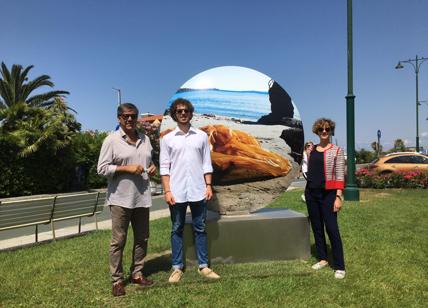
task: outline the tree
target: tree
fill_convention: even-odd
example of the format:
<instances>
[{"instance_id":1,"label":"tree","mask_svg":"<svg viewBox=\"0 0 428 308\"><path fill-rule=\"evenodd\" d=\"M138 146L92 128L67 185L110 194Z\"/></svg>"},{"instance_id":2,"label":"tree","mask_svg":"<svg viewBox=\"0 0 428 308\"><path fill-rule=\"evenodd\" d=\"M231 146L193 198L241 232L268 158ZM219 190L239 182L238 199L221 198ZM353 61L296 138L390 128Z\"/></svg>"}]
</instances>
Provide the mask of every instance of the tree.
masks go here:
<instances>
[{"instance_id":1,"label":"tree","mask_svg":"<svg viewBox=\"0 0 428 308\"><path fill-rule=\"evenodd\" d=\"M371 143L371 148L375 151L373 152L380 153L381 153L383 149L382 145L379 144L375 141Z\"/></svg>"},{"instance_id":2,"label":"tree","mask_svg":"<svg viewBox=\"0 0 428 308\"><path fill-rule=\"evenodd\" d=\"M355 151L356 162L359 164L361 164L368 163L372 161L377 157L377 153L368 151L363 148L361 150L357 151Z\"/></svg>"},{"instance_id":3,"label":"tree","mask_svg":"<svg viewBox=\"0 0 428 308\"><path fill-rule=\"evenodd\" d=\"M23 102L33 107L46 106L50 106L54 103L54 99L61 96L69 94L69 92L60 90L43 93L30 96L34 91L44 86L53 87L54 83L50 80L50 76L46 75L39 76L33 80L29 81L27 76L29 72L33 67L33 64L24 69L21 65L14 64L10 71L2 61L0 72L1 72L0 85L0 109L9 108L16 104Z\"/></svg>"},{"instance_id":4,"label":"tree","mask_svg":"<svg viewBox=\"0 0 428 308\"><path fill-rule=\"evenodd\" d=\"M81 125L69 111L66 103L62 98L56 97L49 108L43 108L31 106L23 102L18 102L7 108L0 109L0 130L1 138L11 144L15 145L20 149L18 155L25 157L37 151L42 147L47 150L49 150L54 154L59 150L69 145L74 134L80 130Z\"/></svg>"},{"instance_id":5,"label":"tree","mask_svg":"<svg viewBox=\"0 0 428 308\"><path fill-rule=\"evenodd\" d=\"M72 187L75 171L75 165L73 151L73 139L80 129L80 125L70 111L65 101L60 98L56 98L50 108L33 107L23 102L17 103L8 108L0 109L0 168L1 172L0 181L0 197L33 194L61 192L69 191Z\"/></svg>"},{"instance_id":6,"label":"tree","mask_svg":"<svg viewBox=\"0 0 428 308\"><path fill-rule=\"evenodd\" d=\"M401 152L405 151L405 145L403 140L401 139L396 139L394 142L394 151L397 152Z\"/></svg>"}]
</instances>

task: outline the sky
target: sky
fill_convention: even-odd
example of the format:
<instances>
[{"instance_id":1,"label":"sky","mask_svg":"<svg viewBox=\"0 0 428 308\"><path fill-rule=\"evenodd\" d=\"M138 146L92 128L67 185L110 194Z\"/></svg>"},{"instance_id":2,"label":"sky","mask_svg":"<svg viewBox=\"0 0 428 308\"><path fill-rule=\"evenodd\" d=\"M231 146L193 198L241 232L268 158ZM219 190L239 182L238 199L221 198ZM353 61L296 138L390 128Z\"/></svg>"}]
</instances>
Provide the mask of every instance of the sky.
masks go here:
<instances>
[{"instance_id":1,"label":"sky","mask_svg":"<svg viewBox=\"0 0 428 308\"><path fill-rule=\"evenodd\" d=\"M257 91L268 92L270 77L264 74L254 70L238 66L220 66L222 67L213 68L200 73L194 76L181 86L183 88L202 89L217 88L215 89L238 91Z\"/></svg>"},{"instance_id":2,"label":"sky","mask_svg":"<svg viewBox=\"0 0 428 308\"><path fill-rule=\"evenodd\" d=\"M328 117L336 121L336 135L333 141L346 148L347 42L346 0L275 0L267 1L223 0L210 1L198 0L185 1L162 0L156 1L66 0L0 0L2 15L2 26L0 32L0 58L9 68L12 64L35 65L28 75L31 79L43 74L51 76L57 90L66 90L71 93L67 98L69 105L78 112L76 116L84 129L111 130L116 126L117 93L112 87L121 89L122 101L136 103L141 112L162 113L178 88L198 73L219 66L235 65L254 69L274 79L289 93L299 110L304 126L306 140L318 140L311 132L312 123L319 117ZM371 143L377 140L377 130L382 132L381 143L385 149L392 147L394 140L401 137L408 146L415 146L416 124L415 73L413 67L407 63L402 70L395 70L398 61L428 56L428 0L353 0L353 53L354 57L353 92L355 96L355 134L356 148L369 148ZM421 64L419 76L419 101L425 101L419 108L420 145L428 148L428 61Z\"/></svg>"}]
</instances>

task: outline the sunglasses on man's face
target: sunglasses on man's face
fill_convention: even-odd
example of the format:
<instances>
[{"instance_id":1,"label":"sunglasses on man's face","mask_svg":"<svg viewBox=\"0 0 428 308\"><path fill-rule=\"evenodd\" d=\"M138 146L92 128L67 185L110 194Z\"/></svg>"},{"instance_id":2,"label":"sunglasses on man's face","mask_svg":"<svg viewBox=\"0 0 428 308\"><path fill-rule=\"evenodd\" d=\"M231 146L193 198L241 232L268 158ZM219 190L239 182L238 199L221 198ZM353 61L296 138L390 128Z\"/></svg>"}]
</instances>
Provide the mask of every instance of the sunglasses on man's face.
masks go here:
<instances>
[{"instance_id":1,"label":"sunglasses on man's face","mask_svg":"<svg viewBox=\"0 0 428 308\"><path fill-rule=\"evenodd\" d=\"M328 134L330 132L330 128L328 127L324 128L318 128L318 133L323 133L321 132L326 131Z\"/></svg>"},{"instance_id":2,"label":"sunglasses on man's face","mask_svg":"<svg viewBox=\"0 0 428 308\"><path fill-rule=\"evenodd\" d=\"M183 114L181 113L188 114L189 112L189 110L187 109L177 109L176 112L176 114Z\"/></svg>"},{"instance_id":3,"label":"sunglasses on man's face","mask_svg":"<svg viewBox=\"0 0 428 308\"><path fill-rule=\"evenodd\" d=\"M120 117L124 120L128 120L129 118L130 116L132 120L136 120L138 117L138 115L136 114L121 114Z\"/></svg>"}]
</instances>

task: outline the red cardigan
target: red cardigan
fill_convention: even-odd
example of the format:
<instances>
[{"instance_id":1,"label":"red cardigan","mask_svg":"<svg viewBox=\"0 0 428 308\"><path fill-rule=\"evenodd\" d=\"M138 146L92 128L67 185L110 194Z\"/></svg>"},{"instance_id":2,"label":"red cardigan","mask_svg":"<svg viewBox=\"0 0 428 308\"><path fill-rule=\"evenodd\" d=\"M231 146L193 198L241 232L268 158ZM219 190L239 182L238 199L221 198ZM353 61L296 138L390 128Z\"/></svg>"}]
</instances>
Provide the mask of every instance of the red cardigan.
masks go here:
<instances>
[{"instance_id":1,"label":"red cardigan","mask_svg":"<svg viewBox=\"0 0 428 308\"><path fill-rule=\"evenodd\" d=\"M328 148L323 152L324 156L324 165L325 185L325 189L328 190L339 189L343 190L345 185L345 163L344 156L342 148L332 144L330 144Z\"/></svg>"}]
</instances>

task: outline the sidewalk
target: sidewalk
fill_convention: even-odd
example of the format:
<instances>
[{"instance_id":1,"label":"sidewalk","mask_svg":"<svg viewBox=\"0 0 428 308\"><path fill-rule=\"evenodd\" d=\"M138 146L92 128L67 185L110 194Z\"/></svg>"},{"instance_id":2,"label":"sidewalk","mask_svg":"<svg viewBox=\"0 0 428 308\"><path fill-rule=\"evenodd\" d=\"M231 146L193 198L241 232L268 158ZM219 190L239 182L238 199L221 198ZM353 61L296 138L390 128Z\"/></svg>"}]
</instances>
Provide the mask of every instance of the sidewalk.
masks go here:
<instances>
[{"instance_id":1,"label":"sidewalk","mask_svg":"<svg viewBox=\"0 0 428 308\"><path fill-rule=\"evenodd\" d=\"M26 235L4 240L0 240L0 251L22 247L29 246L36 244L34 234ZM58 229L55 229L56 238L60 240L61 239L78 235L78 226L76 222L76 225ZM165 217L169 217L170 214L169 209L161 209L150 212L150 220L153 220ZM49 241L53 239L51 231L47 231L43 232L40 232L38 236L39 240L39 243ZM81 234L87 232L96 230L95 222L90 223L82 224L81 230ZM106 230L111 229L111 220L104 220L98 222L98 230Z\"/></svg>"}]
</instances>

